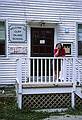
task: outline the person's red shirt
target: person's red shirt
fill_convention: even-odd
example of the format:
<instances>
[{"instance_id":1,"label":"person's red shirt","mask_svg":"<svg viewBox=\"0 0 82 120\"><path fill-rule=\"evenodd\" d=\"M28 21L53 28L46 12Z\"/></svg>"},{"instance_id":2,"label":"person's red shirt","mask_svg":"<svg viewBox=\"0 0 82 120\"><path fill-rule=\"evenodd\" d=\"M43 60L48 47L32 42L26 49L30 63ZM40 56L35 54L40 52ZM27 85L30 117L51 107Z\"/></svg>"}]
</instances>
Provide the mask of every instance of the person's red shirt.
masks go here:
<instances>
[{"instance_id":1,"label":"person's red shirt","mask_svg":"<svg viewBox=\"0 0 82 120\"><path fill-rule=\"evenodd\" d=\"M63 48L62 47L61 54L59 53L57 57L63 57L65 56L65 49ZM55 55L58 49L56 47L54 50L54 56L56 57Z\"/></svg>"}]
</instances>

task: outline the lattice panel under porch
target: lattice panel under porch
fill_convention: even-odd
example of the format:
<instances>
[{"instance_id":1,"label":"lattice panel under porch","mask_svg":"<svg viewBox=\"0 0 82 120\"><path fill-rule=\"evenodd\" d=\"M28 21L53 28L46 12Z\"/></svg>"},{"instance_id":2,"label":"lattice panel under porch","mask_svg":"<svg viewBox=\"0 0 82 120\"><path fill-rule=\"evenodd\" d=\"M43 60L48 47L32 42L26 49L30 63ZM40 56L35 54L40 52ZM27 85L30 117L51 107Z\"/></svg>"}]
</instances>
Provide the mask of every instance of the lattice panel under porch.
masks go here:
<instances>
[{"instance_id":1,"label":"lattice panel under porch","mask_svg":"<svg viewBox=\"0 0 82 120\"><path fill-rule=\"evenodd\" d=\"M38 95L23 95L23 103L22 101L23 105L23 108L27 108L25 107L33 109L34 108L35 109L39 109L37 108L41 109L45 108L43 109L50 108L67 108L71 106L71 94L42 94Z\"/></svg>"},{"instance_id":2,"label":"lattice panel under porch","mask_svg":"<svg viewBox=\"0 0 82 120\"><path fill-rule=\"evenodd\" d=\"M75 95L75 107L78 108L82 108L82 98L78 97L80 96Z\"/></svg>"}]
</instances>

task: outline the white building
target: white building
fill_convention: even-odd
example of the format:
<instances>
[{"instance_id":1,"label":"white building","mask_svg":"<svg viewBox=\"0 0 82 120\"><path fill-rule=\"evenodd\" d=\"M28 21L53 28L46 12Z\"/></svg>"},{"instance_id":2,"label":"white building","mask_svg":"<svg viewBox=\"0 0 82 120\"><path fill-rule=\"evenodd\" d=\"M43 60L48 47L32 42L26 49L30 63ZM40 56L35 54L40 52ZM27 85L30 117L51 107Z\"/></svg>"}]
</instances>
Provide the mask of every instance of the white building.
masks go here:
<instances>
[{"instance_id":1,"label":"white building","mask_svg":"<svg viewBox=\"0 0 82 120\"><path fill-rule=\"evenodd\" d=\"M1 0L0 3L0 84L15 84L17 79L21 85L18 86L20 86L19 93L26 94L48 94L55 93L53 94L64 93L72 93L72 106L73 108L75 103L74 101L75 96L74 98L75 93L80 97L82 98L81 89L82 77L81 73L82 73L82 22L82 1L80 0L13 0ZM60 83L58 80L58 74L57 76L57 80L54 81L54 65L53 68L51 62L54 63L54 59L61 59L61 60L63 64L61 75L62 74ZM55 47L56 43L59 43L57 42L61 42L64 46L66 50L66 57L62 59L63 58L54 58L54 54L53 51ZM62 85L62 87L57 87L53 88L53 85L58 85L58 86ZM19 107L21 108L21 103L20 101ZM77 83L78 85L80 87L77 87ZM21 90L21 86L23 86L22 88ZM21 95L20 98L22 99Z\"/></svg>"}]
</instances>

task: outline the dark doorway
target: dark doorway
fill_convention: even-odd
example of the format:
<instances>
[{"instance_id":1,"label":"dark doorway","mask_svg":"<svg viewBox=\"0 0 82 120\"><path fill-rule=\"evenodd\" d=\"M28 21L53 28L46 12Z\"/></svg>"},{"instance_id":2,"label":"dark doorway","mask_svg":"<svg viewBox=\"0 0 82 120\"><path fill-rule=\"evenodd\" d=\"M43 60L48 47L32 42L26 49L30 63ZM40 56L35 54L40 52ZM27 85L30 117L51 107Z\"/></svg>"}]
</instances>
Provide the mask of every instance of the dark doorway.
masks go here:
<instances>
[{"instance_id":1,"label":"dark doorway","mask_svg":"<svg viewBox=\"0 0 82 120\"><path fill-rule=\"evenodd\" d=\"M54 45L54 28L31 28L31 56L34 57L53 57L54 53L53 55Z\"/></svg>"},{"instance_id":2,"label":"dark doorway","mask_svg":"<svg viewBox=\"0 0 82 120\"><path fill-rule=\"evenodd\" d=\"M53 57L54 55L54 28L31 28L31 57ZM34 62L34 67L35 65L34 71L35 71L34 75L37 76L37 59L35 59ZM39 59L39 70L38 68L39 72L39 76L41 76L41 59ZM31 76L33 76L33 60L31 60ZM45 75L44 70L45 72L45 60L43 60L43 77ZM49 60L47 60L47 69L46 67L47 71L47 75L48 77L49 69Z\"/></svg>"}]
</instances>

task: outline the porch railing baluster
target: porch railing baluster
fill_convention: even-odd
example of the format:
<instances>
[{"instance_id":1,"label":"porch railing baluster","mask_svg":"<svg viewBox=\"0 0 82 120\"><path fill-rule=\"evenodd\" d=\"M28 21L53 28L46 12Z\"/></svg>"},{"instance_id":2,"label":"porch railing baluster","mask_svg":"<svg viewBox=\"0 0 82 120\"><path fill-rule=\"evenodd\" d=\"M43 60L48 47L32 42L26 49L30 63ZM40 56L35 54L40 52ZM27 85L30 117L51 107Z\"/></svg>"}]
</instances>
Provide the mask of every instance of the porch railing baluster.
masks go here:
<instances>
[{"instance_id":1,"label":"porch railing baluster","mask_svg":"<svg viewBox=\"0 0 82 120\"><path fill-rule=\"evenodd\" d=\"M57 60L57 81L55 82L58 82L58 76L59 78L58 74L59 75L58 71L59 73L58 68L58 63L59 59L55 59Z\"/></svg>"},{"instance_id":2,"label":"porch railing baluster","mask_svg":"<svg viewBox=\"0 0 82 120\"><path fill-rule=\"evenodd\" d=\"M47 81L47 59L45 59L45 84Z\"/></svg>"},{"instance_id":3,"label":"porch railing baluster","mask_svg":"<svg viewBox=\"0 0 82 120\"><path fill-rule=\"evenodd\" d=\"M30 84L31 82L31 59L28 59L28 64L29 68L28 70L29 76L29 80L28 78Z\"/></svg>"},{"instance_id":4,"label":"porch railing baluster","mask_svg":"<svg viewBox=\"0 0 82 120\"><path fill-rule=\"evenodd\" d=\"M26 72L27 66L27 62L25 57L25 84L27 81L27 70Z\"/></svg>"},{"instance_id":5,"label":"porch railing baluster","mask_svg":"<svg viewBox=\"0 0 82 120\"><path fill-rule=\"evenodd\" d=\"M35 72L35 59L33 59L33 83L35 82L35 78L34 80L35 76L34 78Z\"/></svg>"},{"instance_id":6,"label":"porch railing baluster","mask_svg":"<svg viewBox=\"0 0 82 120\"><path fill-rule=\"evenodd\" d=\"M53 59L52 64L52 69L53 77L53 81L54 83L55 75L55 67L53 66L55 66L54 62L55 64L55 59Z\"/></svg>"},{"instance_id":7,"label":"porch railing baluster","mask_svg":"<svg viewBox=\"0 0 82 120\"><path fill-rule=\"evenodd\" d=\"M51 73L51 67L50 63L51 59L49 59L49 82L50 84L51 75L50 77Z\"/></svg>"},{"instance_id":8,"label":"porch railing baluster","mask_svg":"<svg viewBox=\"0 0 82 120\"><path fill-rule=\"evenodd\" d=\"M39 59L37 59L37 81L39 81Z\"/></svg>"},{"instance_id":9,"label":"porch railing baluster","mask_svg":"<svg viewBox=\"0 0 82 120\"><path fill-rule=\"evenodd\" d=\"M66 70L66 65L67 65L66 61L67 61L65 57L63 60L62 58L62 70L63 78L63 82L66 82L66 73L67 75Z\"/></svg>"},{"instance_id":10,"label":"porch railing baluster","mask_svg":"<svg viewBox=\"0 0 82 120\"><path fill-rule=\"evenodd\" d=\"M43 60L41 58L41 84L43 81Z\"/></svg>"}]
</instances>

